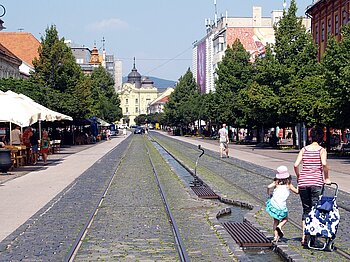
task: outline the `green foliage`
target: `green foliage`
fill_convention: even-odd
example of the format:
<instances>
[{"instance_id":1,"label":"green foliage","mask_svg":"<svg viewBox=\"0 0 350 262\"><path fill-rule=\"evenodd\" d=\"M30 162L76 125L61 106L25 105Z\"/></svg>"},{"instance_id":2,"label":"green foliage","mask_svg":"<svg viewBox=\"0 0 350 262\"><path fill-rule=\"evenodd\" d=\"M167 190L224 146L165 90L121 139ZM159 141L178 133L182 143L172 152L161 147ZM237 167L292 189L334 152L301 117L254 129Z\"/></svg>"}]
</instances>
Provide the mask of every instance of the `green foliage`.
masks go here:
<instances>
[{"instance_id":1,"label":"green foliage","mask_svg":"<svg viewBox=\"0 0 350 262\"><path fill-rule=\"evenodd\" d=\"M255 82L248 87L239 91L238 94L237 104L241 107L243 114L244 112L245 122L250 126L273 126L276 122L276 117L278 112L279 102L279 98L268 85L260 85Z\"/></svg>"},{"instance_id":2,"label":"green foliage","mask_svg":"<svg viewBox=\"0 0 350 262\"><path fill-rule=\"evenodd\" d=\"M55 26L53 24L45 30L45 37L41 37L41 45L38 50L39 54L39 59L35 58L33 62L35 72L33 72L31 76L36 82L53 89L63 92L74 89L75 85L79 82L83 75L79 65L76 62L71 50L64 42L64 38L59 39L57 30Z\"/></svg>"},{"instance_id":3,"label":"green foliage","mask_svg":"<svg viewBox=\"0 0 350 262\"><path fill-rule=\"evenodd\" d=\"M339 43L334 39L329 39L328 45L321 62L324 68L325 88L328 90L331 101L332 108L331 112L333 117L332 125L338 127L346 127L350 126L350 122L349 118L350 112L350 67L349 63L350 55L350 25L342 26L342 39Z\"/></svg>"},{"instance_id":4,"label":"green foliage","mask_svg":"<svg viewBox=\"0 0 350 262\"><path fill-rule=\"evenodd\" d=\"M92 84L91 95L93 102L93 106L95 115L107 121L112 122L119 120L122 116L122 112L120 106L120 100L114 89L114 81L112 77L101 65L93 70L91 77Z\"/></svg>"},{"instance_id":5,"label":"green foliage","mask_svg":"<svg viewBox=\"0 0 350 262\"><path fill-rule=\"evenodd\" d=\"M144 124L146 123L146 119L148 119L148 115L144 114L139 114L141 115L136 116L134 120L137 126L138 124L139 126Z\"/></svg>"},{"instance_id":6,"label":"green foliage","mask_svg":"<svg viewBox=\"0 0 350 262\"><path fill-rule=\"evenodd\" d=\"M227 47L225 54L216 71L217 75L215 96L213 102L216 103L217 107L212 118L218 122L238 125L242 124L243 116L242 110L236 101L239 91L248 87L252 80L253 70L252 64L250 62L250 55L244 48L238 38L233 44L232 47Z\"/></svg>"},{"instance_id":7,"label":"green foliage","mask_svg":"<svg viewBox=\"0 0 350 262\"><path fill-rule=\"evenodd\" d=\"M192 72L188 69L184 76L181 76L175 88L173 93L170 95L169 100L164 109L165 117L167 123L182 127L187 127L191 123L198 119L199 105L198 101L199 99L198 87L194 80Z\"/></svg>"}]
</instances>

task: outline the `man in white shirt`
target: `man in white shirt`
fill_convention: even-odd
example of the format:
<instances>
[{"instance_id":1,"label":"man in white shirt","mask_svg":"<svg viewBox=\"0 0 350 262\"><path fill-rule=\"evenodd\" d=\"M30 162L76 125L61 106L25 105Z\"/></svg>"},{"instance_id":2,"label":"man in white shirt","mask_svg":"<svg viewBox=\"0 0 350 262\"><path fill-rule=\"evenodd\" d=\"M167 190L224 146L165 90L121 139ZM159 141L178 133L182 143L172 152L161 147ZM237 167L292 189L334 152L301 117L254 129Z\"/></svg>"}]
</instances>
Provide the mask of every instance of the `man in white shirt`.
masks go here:
<instances>
[{"instance_id":1,"label":"man in white shirt","mask_svg":"<svg viewBox=\"0 0 350 262\"><path fill-rule=\"evenodd\" d=\"M227 159L229 157L228 146L229 141L228 132L226 128L226 124L224 123L219 131L220 150L220 156L222 159L223 155L223 153L224 151Z\"/></svg>"},{"instance_id":2,"label":"man in white shirt","mask_svg":"<svg viewBox=\"0 0 350 262\"><path fill-rule=\"evenodd\" d=\"M11 132L11 137L12 145L20 145L22 140L22 135L20 129L19 125L18 127L17 125Z\"/></svg>"}]
</instances>

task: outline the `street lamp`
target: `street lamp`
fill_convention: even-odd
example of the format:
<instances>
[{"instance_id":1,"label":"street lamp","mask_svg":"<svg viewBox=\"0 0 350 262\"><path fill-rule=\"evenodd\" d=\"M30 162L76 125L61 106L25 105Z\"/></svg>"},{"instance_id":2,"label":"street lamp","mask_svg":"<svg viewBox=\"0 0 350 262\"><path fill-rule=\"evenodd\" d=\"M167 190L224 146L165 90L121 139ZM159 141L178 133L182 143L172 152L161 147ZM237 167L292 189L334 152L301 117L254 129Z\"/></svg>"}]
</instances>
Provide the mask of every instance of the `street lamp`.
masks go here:
<instances>
[{"instance_id":1,"label":"street lamp","mask_svg":"<svg viewBox=\"0 0 350 262\"><path fill-rule=\"evenodd\" d=\"M6 10L4 6L0 4L0 17L3 17L5 15L6 11ZM0 31L2 31L2 30L7 28L3 26L4 21L0 18Z\"/></svg>"}]
</instances>

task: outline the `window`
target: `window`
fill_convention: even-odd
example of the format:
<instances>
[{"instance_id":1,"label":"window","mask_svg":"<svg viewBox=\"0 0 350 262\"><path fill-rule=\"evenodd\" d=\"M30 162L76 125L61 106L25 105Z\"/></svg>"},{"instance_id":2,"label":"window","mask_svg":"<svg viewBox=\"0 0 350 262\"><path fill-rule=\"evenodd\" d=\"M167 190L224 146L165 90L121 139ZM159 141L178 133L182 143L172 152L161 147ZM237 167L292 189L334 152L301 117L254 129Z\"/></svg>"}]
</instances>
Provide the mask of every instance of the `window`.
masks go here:
<instances>
[{"instance_id":1,"label":"window","mask_svg":"<svg viewBox=\"0 0 350 262\"><path fill-rule=\"evenodd\" d=\"M127 114L129 111L127 106L125 111L126 111Z\"/></svg>"},{"instance_id":2,"label":"window","mask_svg":"<svg viewBox=\"0 0 350 262\"><path fill-rule=\"evenodd\" d=\"M321 27L321 41L324 42L325 38L325 27L324 22L322 22Z\"/></svg>"},{"instance_id":3,"label":"window","mask_svg":"<svg viewBox=\"0 0 350 262\"><path fill-rule=\"evenodd\" d=\"M346 12L344 9L342 12L342 25L345 25L347 22L347 17Z\"/></svg>"},{"instance_id":4,"label":"window","mask_svg":"<svg viewBox=\"0 0 350 262\"><path fill-rule=\"evenodd\" d=\"M332 25L330 17L328 20L327 34L331 34L332 32L332 27L331 29Z\"/></svg>"},{"instance_id":5,"label":"window","mask_svg":"<svg viewBox=\"0 0 350 262\"><path fill-rule=\"evenodd\" d=\"M315 36L316 44L320 43L319 42L319 36L318 27L316 24L315 29Z\"/></svg>"},{"instance_id":6,"label":"window","mask_svg":"<svg viewBox=\"0 0 350 262\"><path fill-rule=\"evenodd\" d=\"M126 98L125 103L128 104L128 99L127 100Z\"/></svg>"},{"instance_id":7,"label":"window","mask_svg":"<svg viewBox=\"0 0 350 262\"><path fill-rule=\"evenodd\" d=\"M135 107L135 113L138 113L138 107Z\"/></svg>"},{"instance_id":8,"label":"window","mask_svg":"<svg viewBox=\"0 0 350 262\"><path fill-rule=\"evenodd\" d=\"M335 15L335 34L337 35L339 32L339 19L338 15Z\"/></svg>"},{"instance_id":9,"label":"window","mask_svg":"<svg viewBox=\"0 0 350 262\"><path fill-rule=\"evenodd\" d=\"M138 98L135 99L135 104L138 104Z\"/></svg>"}]
</instances>

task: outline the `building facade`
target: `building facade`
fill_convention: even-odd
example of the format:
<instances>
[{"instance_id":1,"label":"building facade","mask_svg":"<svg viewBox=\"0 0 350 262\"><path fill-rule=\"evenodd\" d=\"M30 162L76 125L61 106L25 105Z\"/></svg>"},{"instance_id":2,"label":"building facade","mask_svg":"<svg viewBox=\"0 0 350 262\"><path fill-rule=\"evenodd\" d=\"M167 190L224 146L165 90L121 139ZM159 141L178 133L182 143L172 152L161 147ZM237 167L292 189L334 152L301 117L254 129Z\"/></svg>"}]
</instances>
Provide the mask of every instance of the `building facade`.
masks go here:
<instances>
[{"instance_id":1,"label":"building facade","mask_svg":"<svg viewBox=\"0 0 350 262\"><path fill-rule=\"evenodd\" d=\"M153 82L148 77L142 78L138 72L135 65L135 60L134 65L132 70L128 76L127 82L123 83L121 90L117 91L120 99L123 116L120 122L129 126L135 125L135 119L138 115L143 114L149 114L149 107L152 101L154 101L158 96L158 91Z\"/></svg>"},{"instance_id":2,"label":"building facade","mask_svg":"<svg viewBox=\"0 0 350 262\"><path fill-rule=\"evenodd\" d=\"M25 32L0 32L0 43L9 51L19 59L21 60L21 64L19 67L20 77L25 78L29 77L30 72L34 70L33 62L34 58L39 58L38 50L40 43L31 33Z\"/></svg>"},{"instance_id":3,"label":"building facade","mask_svg":"<svg viewBox=\"0 0 350 262\"><path fill-rule=\"evenodd\" d=\"M165 105L168 101L171 94L174 90L174 88L169 87L160 95L153 101L149 104L148 111L149 114L161 113L164 111L164 107Z\"/></svg>"},{"instance_id":4,"label":"building facade","mask_svg":"<svg viewBox=\"0 0 350 262\"><path fill-rule=\"evenodd\" d=\"M10 78L8 77L18 78L20 77L20 73L19 68L22 63L22 61L8 50L7 48L0 44L0 78Z\"/></svg>"},{"instance_id":5,"label":"building facade","mask_svg":"<svg viewBox=\"0 0 350 262\"><path fill-rule=\"evenodd\" d=\"M339 41L341 38L340 30L342 26L347 24L350 20L350 15L349 11L350 7L350 3L349 0L318 0L312 2L314 3L307 8L306 12L311 18L311 29L314 40L318 47L318 55L320 60L320 58L326 49L329 36L330 37L335 37Z\"/></svg>"},{"instance_id":6,"label":"building facade","mask_svg":"<svg viewBox=\"0 0 350 262\"><path fill-rule=\"evenodd\" d=\"M235 40L239 39L243 46L251 55L252 62L258 56L264 55L266 44L275 44L274 25L277 25L283 14L283 10L276 10L271 12L271 17L262 17L262 8L254 6L252 17L223 17L213 22L206 20L206 35L200 40L195 42L193 48L193 54L192 71L197 83L200 87L202 93L207 93L215 91L216 70L223 57L228 46L232 46ZM303 23L306 28L310 28L310 19L304 18Z\"/></svg>"}]
</instances>

